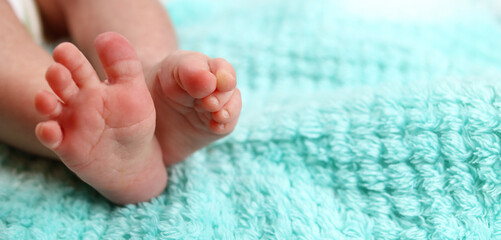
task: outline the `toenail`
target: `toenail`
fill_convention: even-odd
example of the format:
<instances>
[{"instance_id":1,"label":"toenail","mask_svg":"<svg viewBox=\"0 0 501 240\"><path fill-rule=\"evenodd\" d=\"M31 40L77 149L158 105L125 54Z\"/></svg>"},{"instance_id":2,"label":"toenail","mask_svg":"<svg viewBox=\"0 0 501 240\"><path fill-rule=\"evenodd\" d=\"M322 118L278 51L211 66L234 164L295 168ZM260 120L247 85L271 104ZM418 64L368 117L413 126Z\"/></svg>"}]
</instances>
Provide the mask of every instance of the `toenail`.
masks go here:
<instances>
[{"instance_id":1,"label":"toenail","mask_svg":"<svg viewBox=\"0 0 501 240\"><path fill-rule=\"evenodd\" d=\"M216 75L217 81L217 89L219 90L226 91L231 90L229 85L227 84L230 84L233 77L229 72L222 70L220 71L218 71Z\"/></svg>"},{"instance_id":2,"label":"toenail","mask_svg":"<svg viewBox=\"0 0 501 240\"><path fill-rule=\"evenodd\" d=\"M210 96L208 100L207 100L209 104L210 105L214 106L218 106L219 104L219 99L218 101L217 97L213 96Z\"/></svg>"},{"instance_id":3,"label":"toenail","mask_svg":"<svg viewBox=\"0 0 501 240\"><path fill-rule=\"evenodd\" d=\"M218 81L224 81L229 78L232 78L231 74L226 71L222 70L221 70L219 71L218 71L216 75L217 75Z\"/></svg>"},{"instance_id":4,"label":"toenail","mask_svg":"<svg viewBox=\"0 0 501 240\"><path fill-rule=\"evenodd\" d=\"M221 112L222 117L226 119L229 118L229 112L225 109L224 108Z\"/></svg>"}]
</instances>

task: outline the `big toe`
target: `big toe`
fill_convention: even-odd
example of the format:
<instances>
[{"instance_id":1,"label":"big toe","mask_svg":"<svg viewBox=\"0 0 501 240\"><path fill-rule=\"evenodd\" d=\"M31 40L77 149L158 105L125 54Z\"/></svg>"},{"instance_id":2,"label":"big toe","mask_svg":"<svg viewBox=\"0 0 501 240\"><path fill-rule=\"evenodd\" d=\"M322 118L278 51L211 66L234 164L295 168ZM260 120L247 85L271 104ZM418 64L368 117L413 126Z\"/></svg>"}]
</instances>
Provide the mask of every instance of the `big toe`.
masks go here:
<instances>
[{"instance_id":1,"label":"big toe","mask_svg":"<svg viewBox=\"0 0 501 240\"><path fill-rule=\"evenodd\" d=\"M95 40L94 44L101 62L104 68L110 83L124 83L139 79L144 83L144 78L142 70L142 66L130 42L126 38L115 32L107 32L99 35Z\"/></svg>"},{"instance_id":2,"label":"big toe","mask_svg":"<svg viewBox=\"0 0 501 240\"><path fill-rule=\"evenodd\" d=\"M162 66L159 77L165 92L170 96L179 95L174 93L181 91L186 92L191 98L200 99L206 97L216 90L217 84L216 76L212 73L209 64L210 57L200 53L196 52L179 51L181 52L175 53L168 57Z\"/></svg>"}]
</instances>

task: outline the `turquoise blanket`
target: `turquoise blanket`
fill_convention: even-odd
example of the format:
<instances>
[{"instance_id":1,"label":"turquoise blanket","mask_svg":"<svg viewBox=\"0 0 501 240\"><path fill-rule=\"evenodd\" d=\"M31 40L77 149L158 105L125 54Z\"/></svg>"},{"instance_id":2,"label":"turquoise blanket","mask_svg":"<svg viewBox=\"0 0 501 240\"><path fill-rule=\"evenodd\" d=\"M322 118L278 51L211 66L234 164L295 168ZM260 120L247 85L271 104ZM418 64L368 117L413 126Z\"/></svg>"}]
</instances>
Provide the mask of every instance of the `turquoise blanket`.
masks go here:
<instances>
[{"instance_id":1,"label":"turquoise blanket","mask_svg":"<svg viewBox=\"0 0 501 240\"><path fill-rule=\"evenodd\" d=\"M39 159L0 144L0 239L405 239L501 239L501 23L480 1L464 1L467 7L442 8L436 16L395 10L379 14L344 1L296 1L278 0L237 1L182 0L166 2L177 29L183 49L201 51L212 57L225 57L235 66L244 102L240 124L232 135L199 151L182 163L169 169L169 183L164 193L151 201L135 205L119 206L113 205L77 178L60 163Z\"/></svg>"}]
</instances>

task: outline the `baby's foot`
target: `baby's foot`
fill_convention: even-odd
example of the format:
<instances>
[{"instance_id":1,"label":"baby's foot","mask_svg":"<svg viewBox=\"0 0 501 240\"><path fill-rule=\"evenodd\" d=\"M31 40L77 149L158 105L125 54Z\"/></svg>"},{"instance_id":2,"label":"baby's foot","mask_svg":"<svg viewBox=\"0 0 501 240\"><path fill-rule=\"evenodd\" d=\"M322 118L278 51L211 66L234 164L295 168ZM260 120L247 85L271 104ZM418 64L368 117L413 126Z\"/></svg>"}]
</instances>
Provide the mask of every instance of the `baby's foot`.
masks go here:
<instances>
[{"instance_id":1,"label":"baby's foot","mask_svg":"<svg viewBox=\"0 0 501 240\"><path fill-rule=\"evenodd\" d=\"M36 135L44 145L55 152L68 168L110 200L120 204L133 203L147 200L160 194L166 185L167 177L161 154L160 146L154 136L156 116L154 104L144 79L141 65L130 43L123 37L115 33L103 33L95 39L95 47L108 77L105 82L101 82L92 66L80 51L73 45L69 43L60 44L54 51L53 55L56 62L47 70L46 78L53 91L57 96L47 91L40 92L36 97L35 103L38 111L51 119L37 124Z\"/></svg>"},{"instance_id":2,"label":"baby's foot","mask_svg":"<svg viewBox=\"0 0 501 240\"><path fill-rule=\"evenodd\" d=\"M176 51L170 55L160 64L154 77L151 90L157 113L157 124L156 135L162 149L165 163L169 165L181 161L195 151L228 134L235 128L241 109L241 99L240 92L236 87L236 78L234 69L226 60L219 58L212 59L200 53L183 51Z\"/></svg>"}]
</instances>

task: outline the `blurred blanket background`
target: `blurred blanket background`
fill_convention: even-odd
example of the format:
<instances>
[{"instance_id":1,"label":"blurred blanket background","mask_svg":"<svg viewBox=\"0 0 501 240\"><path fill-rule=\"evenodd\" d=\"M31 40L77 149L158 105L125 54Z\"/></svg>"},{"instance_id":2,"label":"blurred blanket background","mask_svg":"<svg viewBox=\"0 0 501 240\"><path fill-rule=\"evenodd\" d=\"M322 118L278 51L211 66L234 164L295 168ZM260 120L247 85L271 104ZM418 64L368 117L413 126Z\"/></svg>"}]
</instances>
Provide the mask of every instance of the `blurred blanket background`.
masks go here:
<instances>
[{"instance_id":1,"label":"blurred blanket background","mask_svg":"<svg viewBox=\"0 0 501 240\"><path fill-rule=\"evenodd\" d=\"M240 122L232 135L201 150L182 163L169 168L169 184L164 194L146 203L123 206L113 205L77 178L60 163L37 158L0 144L0 239L430 239L501 239L501 27L494 1L430 1L359 0L349 1L301 1L271 0L238 1L180 0L165 2L176 26L182 48L228 59L235 66L244 104Z\"/></svg>"}]
</instances>

